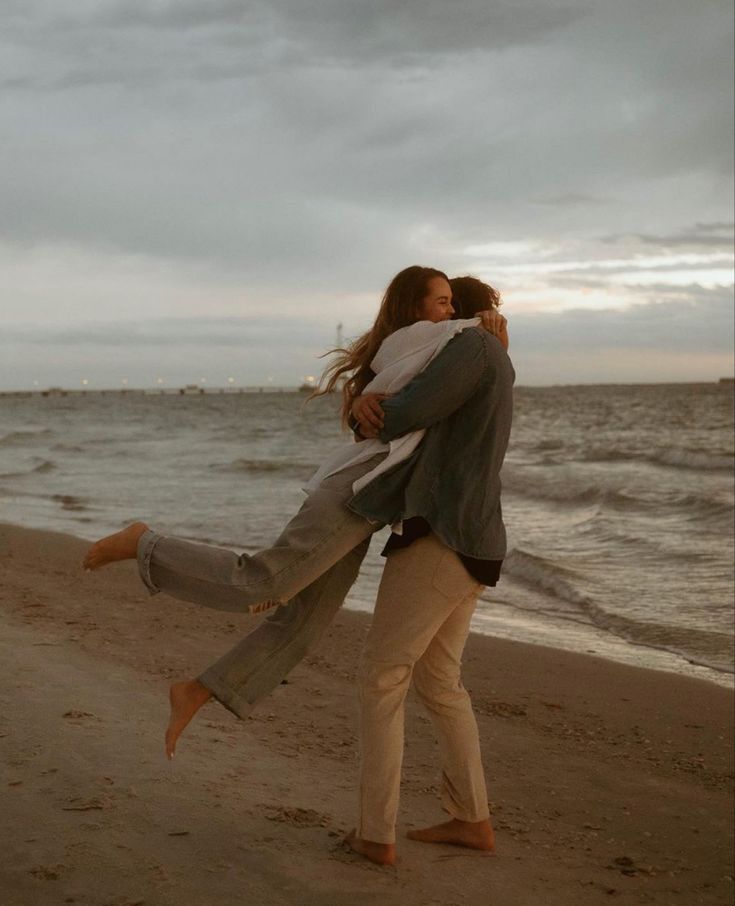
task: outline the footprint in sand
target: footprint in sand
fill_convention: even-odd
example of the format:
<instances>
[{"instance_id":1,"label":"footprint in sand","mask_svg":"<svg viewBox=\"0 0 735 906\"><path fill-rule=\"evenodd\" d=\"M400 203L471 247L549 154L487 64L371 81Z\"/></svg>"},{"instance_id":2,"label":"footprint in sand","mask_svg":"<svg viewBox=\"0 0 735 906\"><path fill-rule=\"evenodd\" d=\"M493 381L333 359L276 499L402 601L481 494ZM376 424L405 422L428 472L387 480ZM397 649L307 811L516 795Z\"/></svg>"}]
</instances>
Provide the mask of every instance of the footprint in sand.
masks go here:
<instances>
[{"instance_id":1,"label":"footprint in sand","mask_svg":"<svg viewBox=\"0 0 735 906\"><path fill-rule=\"evenodd\" d=\"M104 810L109 809L114 807L114 803L109 797L98 797L84 798L78 797L68 800L68 804L60 808L65 811L79 811Z\"/></svg>"},{"instance_id":2,"label":"footprint in sand","mask_svg":"<svg viewBox=\"0 0 735 906\"><path fill-rule=\"evenodd\" d=\"M265 815L268 820L276 821L289 824L296 827L327 827L332 820L330 816L319 813L311 809L276 807L271 807Z\"/></svg>"},{"instance_id":3,"label":"footprint in sand","mask_svg":"<svg viewBox=\"0 0 735 906\"><path fill-rule=\"evenodd\" d=\"M482 714L491 715L505 718L518 717L527 717L527 709L523 706L497 700L495 701L486 701L474 702L475 710Z\"/></svg>"},{"instance_id":4,"label":"footprint in sand","mask_svg":"<svg viewBox=\"0 0 735 906\"><path fill-rule=\"evenodd\" d=\"M89 712L76 709L70 709L62 715L63 718L75 721L82 722L87 720L100 721L100 718Z\"/></svg>"},{"instance_id":5,"label":"footprint in sand","mask_svg":"<svg viewBox=\"0 0 735 906\"><path fill-rule=\"evenodd\" d=\"M58 880L66 867L65 865L61 864L49 866L39 866L33 869L31 869L29 873L40 880Z\"/></svg>"}]
</instances>

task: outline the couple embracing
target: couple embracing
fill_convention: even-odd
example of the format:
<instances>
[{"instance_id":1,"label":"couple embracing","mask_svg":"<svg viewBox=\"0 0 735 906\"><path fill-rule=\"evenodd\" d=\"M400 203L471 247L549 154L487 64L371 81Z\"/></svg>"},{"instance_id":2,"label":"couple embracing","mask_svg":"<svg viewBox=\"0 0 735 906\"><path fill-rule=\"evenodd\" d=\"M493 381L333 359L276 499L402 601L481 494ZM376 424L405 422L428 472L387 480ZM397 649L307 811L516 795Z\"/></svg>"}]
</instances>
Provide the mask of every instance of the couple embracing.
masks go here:
<instances>
[{"instance_id":1,"label":"couple embracing","mask_svg":"<svg viewBox=\"0 0 735 906\"><path fill-rule=\"evenodd\" d=\"M499 293L472 276L450 280L441 271L415 265L402 271L389 283L373 327L339 355L325 375L324 393L342 384L344 422L352 426L356 441L331 455L306 487L307 499L271 547L250 556L157 533L139 522L94 544L83 561L88 570L114 561L137 558L141 578L149 590L218 610L253 613L271 611L258 627L195 679L173 685L166 752L173 758L177 738L201 706L212 697L242 718L277 685L324 633L355 580L373 533L388 524L394 528L384 550L385 566L359 672L361 756L357 828L347 841L354 851L378 864L393 864L403 744L404 702L411 680L434 725L441 751L442 803L451 820L408 834L418 841L452 843L489 851L494 848L476 720L460 677L461 658L481 586L495 586L506 549L499 476L511 428L513 369L507 354L506 320L498 313Z\"/></svg>"}]
</instances>

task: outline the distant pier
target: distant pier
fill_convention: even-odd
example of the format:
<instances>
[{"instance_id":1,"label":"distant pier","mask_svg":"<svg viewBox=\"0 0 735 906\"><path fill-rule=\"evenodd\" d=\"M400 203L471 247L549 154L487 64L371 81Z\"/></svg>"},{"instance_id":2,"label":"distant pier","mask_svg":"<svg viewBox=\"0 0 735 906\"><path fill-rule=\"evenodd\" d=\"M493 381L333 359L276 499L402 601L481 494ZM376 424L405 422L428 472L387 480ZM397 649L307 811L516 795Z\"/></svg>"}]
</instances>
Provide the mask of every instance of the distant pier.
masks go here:
<instances>
[{"instance_id":1,"label":"distant pier","mask_svg":"<svg viewBox=\"0 0 735 906\"><path fill-rule=\"evenodd\" d=\"M52 387L45 389L6 391L0 391L0 397L31 397L35 396L48 397L89 396L156 396L160 395L179 396L259 394L277 394L310 393L315 389L313 385L290 386L276 386L272 385L235 387L231 386L217 388L194 385L187 385L183 387L130 388L70 388Z\"/></svg>"}]
</instances>

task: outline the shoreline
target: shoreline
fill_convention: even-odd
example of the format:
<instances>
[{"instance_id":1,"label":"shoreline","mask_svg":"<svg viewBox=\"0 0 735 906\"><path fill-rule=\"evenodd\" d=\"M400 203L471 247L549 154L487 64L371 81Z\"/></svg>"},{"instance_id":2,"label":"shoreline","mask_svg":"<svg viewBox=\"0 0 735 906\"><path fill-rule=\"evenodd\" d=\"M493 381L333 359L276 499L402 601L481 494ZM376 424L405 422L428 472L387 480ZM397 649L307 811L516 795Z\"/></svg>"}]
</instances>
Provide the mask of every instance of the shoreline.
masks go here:
<instances>
[{"instance_id":1,"label":"shoreline","mask_svg":"<svg viewBox=\"0 0 735 906\"><path fill-rule=\"evenodd\" d=\"M470 639L492 640L495 645L508 646L509 651L517 648L519 658L525 649L544 652L544 657L550 658L559 655L573 659L579 658L581 663L588 661L599 662L603 665L614 665L622 670L640 671L644 673L659 674L697 683L702 683L733 692L732 683L719 682L708 675L693 676L670 670L619 660L592 652L584 652L568 648L560 648L540 642L529 641L471 630ZM25 526L13 523L0 522L0 544L6 532L17 535L32 533L44 540L56 538L64 539L64 543L82 544L82 551L98 536L86 537L63 531ZM241 620L245 629L253 624L249 622L252 618L200 607L176 601L176 605L191 609L195 612L220 618L227 617L226 623L231 624L232 620ZM340 614L353 614L361 620L369 621L371 613L359 607L345 606ZM725 678L732 678L733 674L724 673L704 664L697 664L687 661L695 667L701 667L711 672L721 674ZM624 644L649 651L657 651L658 649L621 639ZM140 582L134 569L134 576L138 583L140 596L148 601L148 594ZM217 544L192 537L190 540L208 544ZM159 594L160 599L171 601L165 594ZM114 570L124 569L125 566L112 565ZM664 654L673 655L668 649L660 649ZM105 575L108 568L93 576ZM80 568L80 575L84 578L90 578L82 572Z\"/></svg>"},{"instance_id":2,"label":"shoreline","mask_svg":"<svg viewBox=\"0 0 735 906\"><path fill-rule=\"evenodd\" d=\"M254 620L147 595L131 562L86 575L78 565L88 542L68 535L1 525L0 642L8 679L0 693L0 751L7 805L0 827L0 879L9 906L46 906L70 896L78 903L220 904L241 899L278 904L465 904L508 903L589 906L610 902L683 906L731 902L735 869L732 853L733 693L711 682L612 662L602 658L473 634L468 642L463 673L478 718L498 847L496 857L441 846L427 847L403 839L406 827L442 820L436 795L439 765L430 722L411 696L407 710L407 740L399 829L399 866L394 870L378 869L346 853L338 843L355 821L357 751L354 677L368 616L343 610L319 644L247 721L239 721L217 703L208 704L181 739L175 763L165 762L162 745L169 682L194 674L229 647Z\"/></svg>"},{"instance_id":3,"label":"shoreline","mask_svg":"<svg viewBox=\"0 0 735 906\"><path fill-rule=\"evenodd\" d=\"M697 662L669 648L647 645L589 626L589 638L582 640L585 645L599 644L604 650L600 652L588 649L582 651L579 644L563 644L562 631L559 627L555 627L556 639L562 642L559 646L529 637L541 633L541 629L530 624L526 631L527 637L519 637L488 613L478 610L473 619L472 635L556 651L587 656L611 663L700 680L730 690L735 689L735 672L720 669L704 662ZM10 522L0 522L0 529L40 532L69 537L90 543L97 538L117 530L119 525L78 525L77 530L84 534L75 534L64 526L50 529L43 518L36 526ZM372 605L361 597L357 599L353 593L347 600L343 610L370 615ZM192 541L208 544L219 544L234 549L238 545L187 536ZM486 603L507 606L502 600L495 602L491 598L484 598ZM478 624L487 623L489 627L486 632L477 629ZM570 631L577 629L577 623L570 623ZM495 589L487 589L483 594L493 593Z\"/></svg>"}]
</instances>

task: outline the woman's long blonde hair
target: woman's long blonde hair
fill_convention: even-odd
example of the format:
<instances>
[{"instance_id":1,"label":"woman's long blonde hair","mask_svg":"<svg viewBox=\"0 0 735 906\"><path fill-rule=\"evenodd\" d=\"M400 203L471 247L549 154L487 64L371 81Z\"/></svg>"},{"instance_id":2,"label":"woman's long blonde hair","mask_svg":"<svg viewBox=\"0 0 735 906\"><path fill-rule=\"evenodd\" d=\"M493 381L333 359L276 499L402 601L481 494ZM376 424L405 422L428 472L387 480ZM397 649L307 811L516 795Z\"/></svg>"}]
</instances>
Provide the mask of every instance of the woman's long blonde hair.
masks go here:
<instances>
[{"instance_id":1,"label":"woman's long blonde hair","mask_svg":"<svg viewBox=\"0 0 735 906\"><path fill-rule=\"evenodd\" d=\"M428 293L428 284L431 279L438 277L449 280L441 270L414 265L402 270L392 279L385 292L373 327L345 348L334 348L325 355L336 355L336 359L327 367L321 377L318 389L313 393L313 397L332 392L342 378L342 420L345 425L350 415L352 403L375 375L369 366L383 340L395 331L421 319L421 303Z\"/></svg>"}]
</instances>

